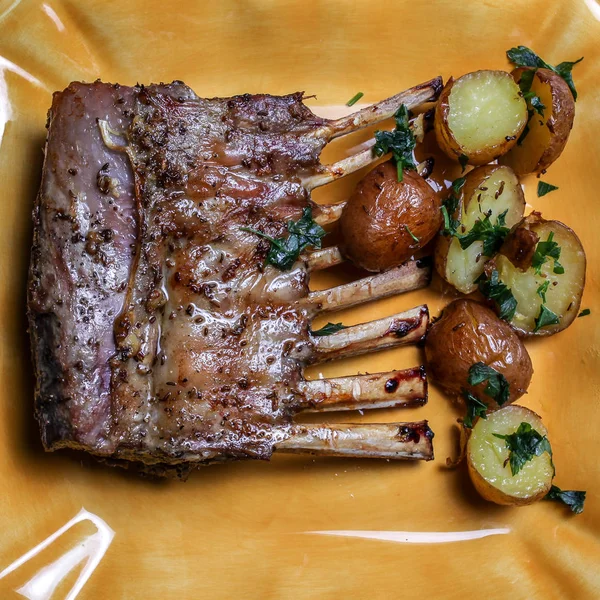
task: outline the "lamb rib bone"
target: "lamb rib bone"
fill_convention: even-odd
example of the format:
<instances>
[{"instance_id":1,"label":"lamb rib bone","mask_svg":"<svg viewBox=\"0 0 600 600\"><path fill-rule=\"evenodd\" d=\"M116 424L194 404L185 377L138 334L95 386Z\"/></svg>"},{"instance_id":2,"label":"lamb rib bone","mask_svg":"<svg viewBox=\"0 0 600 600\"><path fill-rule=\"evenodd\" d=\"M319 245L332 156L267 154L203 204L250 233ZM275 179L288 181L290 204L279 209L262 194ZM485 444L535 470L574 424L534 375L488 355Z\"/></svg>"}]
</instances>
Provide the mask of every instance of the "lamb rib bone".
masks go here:
<instances>
[{"instance_id":1,"label":"lamb rib bone","mask_svg":"<svg viewBox=\"0 0 600 600\"><path fill-rule=\"evenodd\" d=\"M312 307L315 312L322 313L339 310L381 298L426 287L429 283L431 278L431 267L429 259L418 259L410 261L399 267L346 284L323 290L310 292L306 298L301 299L297 302L302 306Z\"/></svg>"},{"instance_id":2,"label":"lamb rib bone","mask_svg":"<svg viewBox=\"0 0 600 600\"><path fill-rule=\"evenodd\" d=\"M319 456L397 459L413 459L430 460L434 458L432 442L433 434L426 421L411 423L394 423L378 424L374 423L356 424L293 425L289 437L275 444L275 451L290 453L307 453Z\"/></svg>"},{"instance_id":3,"label":"lamb rib bone","mask_svg":"<svg viewBox=\"0 0 600 600\"><path fill-rule=\"evenodd\" d=\"M305 398L306 404L299 409L308 412L319 412L415 406L425 404L427 400L427 383L425 371L423 367L390 372L321 379L302 382L299 387Z\"/></svg>"},{"instance_id":4,"label":"lamb rib bone","mask_svg":"<svg viewBox=\"0 0 600 600\"><path fill-rule=\"evenodd\" d=\"M311 362L318 363L358 355L373 351L404 345L413 344L423 340L429 323L429 312L426 304L410 310L373 321L345 328L326 336L314 336L313 341L317 351Z\"/></svg>"}]
</instances>

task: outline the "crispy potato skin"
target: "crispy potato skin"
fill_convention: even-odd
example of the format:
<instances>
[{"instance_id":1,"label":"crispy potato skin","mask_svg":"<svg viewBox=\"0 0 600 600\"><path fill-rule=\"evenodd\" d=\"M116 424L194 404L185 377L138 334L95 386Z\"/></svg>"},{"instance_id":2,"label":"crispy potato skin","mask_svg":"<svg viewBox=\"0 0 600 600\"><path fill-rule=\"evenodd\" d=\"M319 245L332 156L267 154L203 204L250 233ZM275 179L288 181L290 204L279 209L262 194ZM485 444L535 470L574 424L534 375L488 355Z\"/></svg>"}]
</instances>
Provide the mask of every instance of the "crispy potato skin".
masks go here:
<instances>
[{"instance_id":1,"label":"crispy potato skin","mask_svg":"<svg viewBox=\"0 0 600 600\"><path fill-rule=\"evenodd\" d=\"M493 485L480 474L473 461L473 454L471 448L472 436L467 433L468 439L466 449L467 464L469 476L476 490L484 499L497 504L507 506L524 506L532 504L544 498L550 490L552 483L552 478L550 478L547 485L536 493L526 497L519 497L508 494ZM527 413L539 421L539 425L535 428L543 435L547 435L547 431L541 422L541 417L531 410L521 406L513 406L512 409Z\"/></svg>"},{"instance_id":2,"label":"crispy potato skin","mask_svg":"<svg viewBox=\"0 0 600 600\"><path fill-rule=\"evenodd\" d=\"M434 129L438 145L443 152L449 157L458 161L460 156L466 154L460 143L456 140L450 128L448 121L450 108L449 99L452 89L457 80L451 77L447 82L438 100L435 111ZM468 164L477 166L486 164L505 154L516 144L518 136L513 139L505 139L501 143L483 148L476 152L470 152L468 155Z\"/></svg>"},{"instance_id":3,"label":"crispy potato skin","mask_svg":"<svg viewBox=\"0 0 600 600\"><path fill-rule=\"evenodd\" d=\"M478 188L480 188L488 178L498 170L505 167L495 164L478 167L469 172L465 178L465 182L460 192L459 203L456 214L452 215L455 219L462 221L463 216L470 206L471 202L477 202ZM447 268L448 256L453 237L445 235L440 235L437 240L434 252L434 266L438 274L446 281L450 284ZM517 185L516 190L519 201L522 206L521 217L525 209L525 197L521 186ZM471 293L476 289L476 285L473 285L472 289L466 289L458 290L464 293ZM483 255L482 259L484 262L489 259Z\"/></svg>"},{"instance_id":4,"label":"crispy potato skin","mask_svg":"<svg viewBox=\"0 0 600 600\"><path fill-rule=\"evenodd\" d=\"M575 110L575 102L569 88L564 80L557 74L547 69L537 69L535 76L540 82L549 86L552 100L551 114L544 125L549 131L549 138L544 146L539 147L533 137L528 141L528 135L522 143L523 151L540 157L533 168L527 166L524 161L520 160L517 153L509 153L499 161L502 163L511 166L518 176L530 173L540 174L556 161L565 148L574 122ZM517 68L510 73L518 84L523 72L530 69L524 68ZM539 118L536 112L531 120Z\"/></svg>"},{"instance_id":5,"label":"crispy potato skin","mask_svg":"<svg viewBox=\"0 0 600 600\"><path fill-rule=\"evenodd\" d=\"M358 266L370 271L382 271L401 264L407 260L418 250L427 244L436 234L441 225L440 198L423 178L414 171L404 171L402 183L397 181L397 173L395 165L388 161L377 166L362 179L349 199L340 220L340 231L342 238L341 249L345 256ZM413 239L407 228L418 238L419 243Z\"/></svg>"},{"instance_id":6,"label":"crispy potato skin","mask_svg":"<svg viewBox=\"0 0 600 600\"><path fill-rule=\"evenodd\" d=\"M510 386L509 404L523 396L529 386L533 372L533 366L526 348L510 326L496 316L494 312L483 305L468 299L458 299L446 306L440 319L431 326L426 338L425 351L428 370L433 380L449 393L462 399L463 388L471 392L487 404L493 410L500 408L495 401L484 394L485 382L475 386L468 385L468 373L471 366L478 362L483 362L505 376Z\"/></svg>"}]
</instances>

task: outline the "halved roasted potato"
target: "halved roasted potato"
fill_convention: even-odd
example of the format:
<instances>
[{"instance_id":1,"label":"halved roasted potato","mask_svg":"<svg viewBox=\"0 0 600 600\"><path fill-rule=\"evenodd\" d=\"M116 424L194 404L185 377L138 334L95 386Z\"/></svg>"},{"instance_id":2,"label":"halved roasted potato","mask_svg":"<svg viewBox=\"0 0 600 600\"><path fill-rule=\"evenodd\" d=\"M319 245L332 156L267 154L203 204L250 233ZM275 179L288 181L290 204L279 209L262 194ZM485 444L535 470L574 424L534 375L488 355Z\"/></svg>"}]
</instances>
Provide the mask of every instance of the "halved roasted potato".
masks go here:
<instances>
[{"instance_id":1,"label":"halved roasted potato","mask_svg":"<svg viewBox=\"0 0 600 600\"><path fill-rule=\"evenodd\" d=\"M504 71L482 70L464 75L456 80L450 79L443 90L436 107L434 127L439 146L449 157L467 162L473 165L483 165L506 153L515 145L527 122L528 117L527 106L519 87L510 74Z\"/></svg>"},{"instance_id":2,"label":"halved roasted potato","mask_svg":"<svg viewBox=\"0 0 600 600\"><path fill-rule=\"evenodd\" d=\"M570 90L563 78L548 69L537 69L532 81L531 91L539 100L543 106L541 115L535 108L530 108L531 116L527 124L528 130L525 136L506 154L501 158L500 162L511 167L518 176L530 173L541 173L549 167L561 154L567 142L573 124L575 112L575 103ZM512 75L518 84L521 80L523 74L531 70L523 68L513 70Z\"/></svg>"},{"instance_id":3,"label":"halved roasted potato","mask_svg":"<svg viewBox=\"0 0 600 600\"><path fill-rule=\"evenodd\" d=\"M476 489L483 498L497 504L523 506L544 498L551 488L554 471L546 429L538 415L525 407L511 405L487 415L486 419L480 418L473 428L467 443L467 461L469 474ZM527 448L534 453L519 452L511 458L513 452L509 448L512 442L518 445L521 441L520 449ZM497 436L509 436L509 441L504 437Z\"/></svg>"},{"instance_id":4,"label":"halved roasted potato","mask_svg":"<svg viewBox=\"0 0 600 600\"><path fill-rule=\"evenodd\" d=\"M473 169L465 178L465 182L458 196L457 208L450 217L460 222L456 233L463 235L471 231L478 221L486 221L486 215L492 225L498 224L498 219L501 215L506 227L510 229L523 218L525 207L525 200L522 188L515 174L509 167L497 165L488 165ZM434 256L435 267L440 276L462 293L469 294L477 289L476 279L483 273L485 264L497 249L490 253L488 244L484 247L484 241L478 240L463 248L466 240L461 241L458 237L450 235L440 235L437 241Z\"/></svg>"},{"instance_id":5,"label":"halved roasted potato","mask_svg":"<svg viewBox=\"0 0 600 600\"><path fill-rule=\"evenodd\" d=\"M516 301L514 315L507 320L520 335L551 335L568 327L578 315L585 282L586 256L580 240L572 230L561 222L544 220L539 213L532 213L509 235L499 253L486 266L487 274L497 271L498 281L509 289Z\"/></svg>"},{"instance_id":6,"label":"halved roasted potato","mask_svg":"<svg viewBox=\"0 0 600 600\"><path fill-rule=\"evenodd\" d=\"M442 315L430 328L426 338L425 351L428 372L434 382L443 387L445 391L464 401L463 395L465 391L475 395L491 409L496 409L500 406L493 397L486 393L487 382L481 382L473 385L469 383L469 373L474 364L481 363L491 368L504 377L509 386L509 393L505 403L513 402L525 393L530 384L533 371L532 362L523 343L507 323L497 318L493 311L481 304L471 300L460 299L454 301L444 308Z\"/></svg>"}]
</instances>

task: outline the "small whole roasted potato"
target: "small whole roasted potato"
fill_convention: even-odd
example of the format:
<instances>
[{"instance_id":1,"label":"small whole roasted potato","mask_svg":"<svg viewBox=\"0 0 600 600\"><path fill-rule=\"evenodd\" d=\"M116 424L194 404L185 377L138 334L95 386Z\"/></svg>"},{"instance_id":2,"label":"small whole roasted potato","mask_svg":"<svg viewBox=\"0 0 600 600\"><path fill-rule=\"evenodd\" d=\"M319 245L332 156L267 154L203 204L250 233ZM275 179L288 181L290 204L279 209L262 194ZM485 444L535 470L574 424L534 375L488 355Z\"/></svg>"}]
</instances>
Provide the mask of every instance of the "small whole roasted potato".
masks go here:
<instances>
[{"instance_id":1,"label":"small whole roasted potato","mask_svg":"<svg viewBox=\"0 0 600 600\"><path fill-rule=\"evenodd\" d=\"M523 191L517 177L509 167L497 165L486 165L472 170L465 177L464 184L454 199L455 210L448 217L458 222L455 236L446 232L438 237L434 254L435 268L440 276L462 293L469 294L477 289L476 279L483 273L486 262L494 255L503 241L493 233L479 236L476 241L469 241L464 235L475 231L484 222L496 226L503 219L505 233L522 219L525 208L525 200ZM450 206L451 202L446 202L446 207Z\"/></svg>"},{"instance_id":2,"label":"small whole roasted potato","mask_svg":"<svg viewBox=\"0 0 600 600\"><path fill-rule=\"evenodd\" d=\"M526 408L512 404L488 415L485 419L480 418L472 429L467 443L466 452L469 475L475 487L481 496L487 500L502 505L524 506L538 501L547 495L552 485L554 470L546 428L537 414Z\"/></svg>"},{"instance_id":3,"label":"small whole roasted potato","mask_svg":"<svg viewBox=\"0 0 600 600\"><path fill-rule=\"evenodd\" d=\"M476 363L483 363L505 377L509 385L509 395L506 404L515 401L524 394L529 386L533 371L532 363L525 346L509 325L501 320L487 307L471 300L461 299L454 301L445 307L440 318L431 326L426 338L425 351L428 372L433 380L449 393L462 399L464 391L470 392L487 405L489 409L498 409L498 403L486 393L486 382L475 385L469 385L469 371Z\"/></svg>"},{"instance_id":4,"label":"small whole roasted potato","mask_svg":"<svg viewBox=\"0 0 600 600\"><path fill-rule=\"evenodd\" d=\"M378 165L361 180L347 202L339 222L342 240L340 247L345 256L358 266L370 271L382 271L402 264L434 237L441 224L440 199L426 181L414 171L405 170L402 182L397 181L397 168L389 161Z\"/></svg>"},{"instance_id":5,"label":"small whole roasted potato","mask_svg":"<svg viewBox=\"0 0 600 600\"><path fill-rule=\"evenodd\" d=\"M516 143L526 125L528 117L527 106L519 87L510 74L504 71L483 70L465 74L456 80L450 79L443 90L436 107L434 125L437 142L441 149L451 158L475 165L482 165L496 159L510 150Z\"/></svg>"},{"instance_id":6,"label":"small whole roasted potato","mask_svg":"<svg viewBox=\"0 0 600 600\"><path fill-rule=\"evenodd\" d=\"M572 94L568 86L562 77L548 69L541 68L535 71L530 90L539 100L543 106L541 113L530 107L530 117L527 125L528 130L525 136L506 154L500 159L501 163L510 166L518 176L533 173L542 173L560 156L567 142L574 121L575 109L575 102ZM513 77L518 84L525 73L530 73L531 69L519 68L512 72Z\"/></svg>"},{"instance_id":7,"label":"small whole roasted potato","mask_svg":"<svg viewBox=\"0 0 600 600\"><path fill-rule=\"evenodd\" d=\"M506 286L514 298L516 305L513 315L507 318L511 326L522 336L545 336L554 334L568 327L578 315L585 283L586 257L581 243L575 232L561 222L544 220L539 213L532 213L523 220L506 239L499 253L486 266L486 272L490 274L497 273L498 284ZM486 284L480 288L488 295L493 290ZM494 306L500 311L499 305L495 301Z\"/></svg>"}]
</instances>

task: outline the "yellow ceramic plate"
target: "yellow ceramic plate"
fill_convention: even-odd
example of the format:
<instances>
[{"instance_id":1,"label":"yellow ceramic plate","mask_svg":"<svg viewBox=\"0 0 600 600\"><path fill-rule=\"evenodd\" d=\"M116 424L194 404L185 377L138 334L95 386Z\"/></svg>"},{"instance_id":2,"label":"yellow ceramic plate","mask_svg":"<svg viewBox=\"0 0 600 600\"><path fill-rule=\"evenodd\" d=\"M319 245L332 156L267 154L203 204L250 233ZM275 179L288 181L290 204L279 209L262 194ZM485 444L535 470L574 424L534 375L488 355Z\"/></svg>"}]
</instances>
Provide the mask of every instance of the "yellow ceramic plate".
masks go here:
<instances>
[{"instance_id":1,"label":"yellow ceramic plate","mask_svg":"<svg viewBox=\"0 0 600 600\"><path fill-rule=\"evenodd\" d=\"M286 598L594 598L600 597L600 487L598 443L600 424L600 292L598 284L600 226L598 197L600 186L600 7L595 0L373 2L240 0L236 1L94 0L0 0L0 185L2 208L0 231L0 481L0 570L14 563L12 571L0 573L0 597L71 598L107 599ZM525 182L528 202L547 217L563 220L579 234L588 254L588 281L583 303L593 313L551 339L527 342L536 371L524 404L542 415L551 435L560 486L589 491L584 514L574 518L561 506L546 502L520 509L497 507L477 498L464 471L446 471L445 458L456 451L452 425L458 414L435 389L427 406L413 410L389 410L350 418L377 421L428 418L435 433L436 462L419 464L275 457L272 463L231 464L199 471L186 482L151 482L65 454L44 455L32 417L32 378L24 314L26 274L31 236L31 207L40 176L45 117L54 90L62 89L72 80L102 79L126 84L182 79L203 97L252 92L284 93L301 90L318 96L309 102L314 111L333 116L349 110L343 104L359 90L366 94L361 102L372 102L439 74L446 77L481 68L507 68L504 51L517 43L530 46L552 63L586 57L574 70L580 97L574 129L564 154L544 178L561 189L538 200L533 177ZM323 367L325 376L414 366L423 360L417 348L392 350ZM431 289L383 301L340 315L347 324L383 316L426 301L435 315L447 300L434 285ZM345 198L360 174L318 192L316 199L328 202ZM324 159L332 160L366 139L368 132L327 150ZM315 278L319 287L349 279L344 269ZM72 526L45 548L25 554L69 522Z\"/></svg>"}]
</instances>

